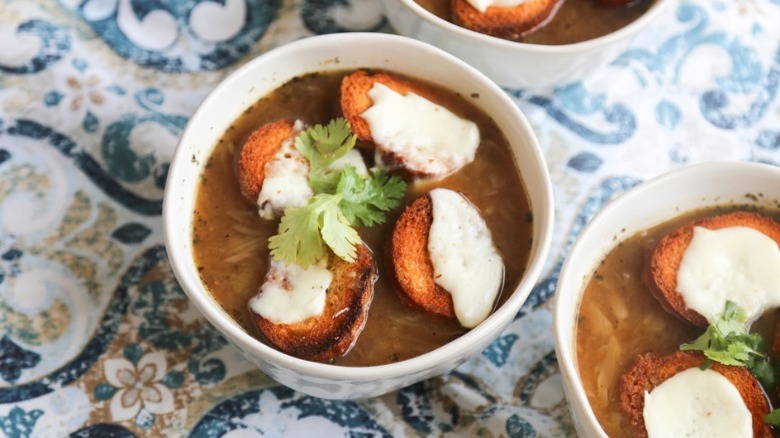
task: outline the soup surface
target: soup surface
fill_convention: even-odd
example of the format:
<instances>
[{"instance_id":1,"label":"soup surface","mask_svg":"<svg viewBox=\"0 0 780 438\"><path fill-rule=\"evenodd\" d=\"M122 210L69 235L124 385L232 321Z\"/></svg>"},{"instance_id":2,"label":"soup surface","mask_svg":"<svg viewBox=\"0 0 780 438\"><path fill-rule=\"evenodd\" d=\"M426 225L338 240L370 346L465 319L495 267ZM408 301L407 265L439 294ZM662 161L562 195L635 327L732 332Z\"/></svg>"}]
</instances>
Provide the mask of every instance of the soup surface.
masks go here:
<instances>
[{"instance_id":1,"label":"soup surface","mask_svg":"<svg viewBox=\"0 0 780 438\"><path fill-rule=\"evenodd\" d=\"M268 268L267 238L277 233L278 222L259 219L256 206L241 196L235 172L235 157L240 145L253 130L265 123L284 118L300 119L309 124L326 123L338 114L338 90L344 72L312 74L294 79L254 104L227 131L217 145L204 169L197 195L193 226L193 252L202 280L217 302L248 332L259 337L247 302L258 292ZM475 122L480 129L481 141L474 161L449 177L435 183L410 185L403 206L435 187L447 187L461 192L479 209L492 233L493 239L505 262L504 286L498 300L499 306L517 286L526 267L532 239L532 217L528 200L509 145L492 120L467 100L480 98L475 95L467 98L428 83L422 84L435 92L438 102L460 116ZM395 362L429 352L466 332L457 322L433 316L413 307L400 297L392 266L387 253L393 224L404 206L389 213L386 224L367 229L357 229L375 255L379 275L365 327L351 352L334 362L341 365L365 366ZM367 165L371 166L370 153L364 153Z\"/></svg>"},{"instance_id":2,"label":"soup surface","mask_svg":"<svg viewBox=\"0 0 780 438\"><path fill-rule=\"evenodd\" d=\"M594 0L566 0L555 16L548 24L534 32L517 40L525 43L547 45L559 45L576 43L596 38L608 34L625 26L632 22L648 10L654 0L640 0L630 6L617 7L605 6ZM450 9L450 0L414 0L421 6L436 15L448 21L452 21Z\"/></svg>"},{"instance_id":3,"label":"soup surface","mask_svg":"<svg viewBox=\"0 0 780 438\"><path fill-rule=\"evenodd\" d=\"M747 210L752 208L745 207L722 206L688 213L635 235L621 242L607 255L591 277L582 296L575 333L576 343L575 352L583 385L593 411L606 433L611 437L634 436L633 430L620 405L620 376L632 365L639 354L650 352L660 355L666 355L678 350L681 344L693 341L705 331L686 323L664 310L648 289L643 279L646 257L664 235L691 221L739 209ZM765 340L771 341L778 311L768 311L750 329L761 333ZM778 212L761 211L776 220L780 219Z\"/></svg>"}]
</instances>

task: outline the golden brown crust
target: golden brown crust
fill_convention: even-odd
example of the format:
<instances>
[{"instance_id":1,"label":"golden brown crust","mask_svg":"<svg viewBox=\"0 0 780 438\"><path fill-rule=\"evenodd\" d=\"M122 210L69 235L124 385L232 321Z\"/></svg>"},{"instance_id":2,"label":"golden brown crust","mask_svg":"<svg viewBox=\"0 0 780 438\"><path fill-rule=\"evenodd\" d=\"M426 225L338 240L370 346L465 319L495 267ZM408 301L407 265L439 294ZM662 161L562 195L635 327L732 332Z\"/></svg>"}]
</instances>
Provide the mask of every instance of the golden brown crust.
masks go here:
<instances>
[{"instance_id":1,"label":"golden brown crust","mask_svg":"<svg viewBox=\"0 0 780 438\"><path fill-rule=\"evenodd\" d=\"M701 327L707 327L708 323L705 317L693 310L687 308L682 297L677 291L677 275L684 253L692 239L694 225L714 230L736 226L750 227L768 236L780 245L780 224L769 218L758 213L738 211L692 222L664 236L651 253L645 272L646 282L650 290L666 310L691 324Z\"/></svg>"},{"instance_id":2,"label":"golden brown crust","mask_svg":"<svg viewBox=\"0 0 780 438\"><path fill-rule=\"evenodd\" d=\"M452 0L452 18L455 23L465 28L496 37L515 40L530 33L547 24L554 16L559 8L563 4L563 0L533 0L516 6L506 7L490 6L483 13L476 9L466 0Z\"/></svg>"},{"instance_id":3,"label":"golden brown crust","mask_svg":"<svg viewBox=\"0 0 780 438\"><path fill-rule=\"evenodd\" d=\"M396 222L392 238L391 249L392 259L397 279L404 294L415 304L428 312L449 318L455 318L454 308L451 295L434 281L434 271L428 249L428 244L430 228L433 221L433 204L430 196L426 195L417 199L406 208Z\"/></svg>"},{"instance_id":4,"label":"golden brown crust","mask_svg":"<svg viewBox=\"0 0 780 438\"><path fill-rule=\"evenodd\" d=\"M381 153L384 166L400 171L403 176L426 178L434 175L422 171L409 168L404 157L387 150L376 144L371 134L368 122L362 117L362 113L371 107L373 103L368 93L376 82L380 83L403 95L412 92L435 103L437 99L426 89L410 82L401 77L381 71L357 70L343 78L340 90L341 107L343 115L358 138L357 146L364 148L378 146Z\"/></svg>"},{"instance_id":5,"label":"golden brown crust","mask_svg":"<svg viewBox=\"0 0 780 438\"><path fill-rule=\"evenodd\" d=\"M377 277L377 272L373 256L368 248L362 244L357 246L357 260L351 264L331 254L328 268L334 276L327 293L325 308L322 314L294 324L278 324L270 321L253 312L257 327L266 340L281 351L296 357L313 361L326 362L342 356L350 350L364 326L369 307L373 296L373 287Z\"/></svg>"},{"instance_id":6,"label":"golden brown crust","mask_svg":"<svg viewBox=\"0 0 780 438\"><path fill-rule=\"evenodd\" d=\"M340 91L341 108L344 116L349 123L352 130L360 140L373 142L368 122L360 115L374 104L368 93L376 82L380 83L403 95L412 92L418 94L425 93L412 84L396 76L383 72L371 72L364 70L357 70L342 79Z\"/></svg>"},{"instance_id":7,"label":"golden brown crust","mask_svg":"<svg viewBox=\"0 0 780 438\"><path fill-rule=\"evenodd\" d=\"M649 392L665 381L678 373L701 365L706 359L704 355L697 352L678 351L667 356L659 357L651 353L640 355L630 369L621 378L621 406L626 413L639 436L646 437L647 433L645 429L643 413L645 392ZM771 428L764 422L764 418L770 411L770 406L765 393L759 383L745 367L730 366L714 363L710 368L725 377L737 388L753 418L753 431L755 437L772 437Z\"/></svg>"},{"instance_id":8,"label":"golden brown crust","mask_svg":"<svg viewBox=\"0 0 780 438\"><path fill-rule=\"evenodd\" d=\"M256 203L265 177L265 166L277 153L285 140L289 139L293 134L294 120L279 120L261 126L251 133L242 146L237 162L236 170L241 192L243 196L253 203Z\"/></svg>"}]
</instances>

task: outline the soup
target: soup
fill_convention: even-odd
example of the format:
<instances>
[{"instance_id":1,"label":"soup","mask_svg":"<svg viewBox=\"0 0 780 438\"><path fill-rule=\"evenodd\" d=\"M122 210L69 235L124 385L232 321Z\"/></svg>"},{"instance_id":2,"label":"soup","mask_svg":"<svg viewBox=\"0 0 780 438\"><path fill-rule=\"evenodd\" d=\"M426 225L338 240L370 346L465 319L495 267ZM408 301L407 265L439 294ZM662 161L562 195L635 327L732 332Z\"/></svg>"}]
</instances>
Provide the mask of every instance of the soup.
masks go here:
<instances>
[{"instance_id":1,"label":"soup","mask_svg":"<svg viewBox=\"0 0 780 438\"><path fill-rule=\"evenodd\" d=\"M606 35L624 27L638 18L648 10L653 3L653 0L640 0L629 6L619 7L605 6L594 0L566 0L550 22L536 31L517 40L524 43L547 45L561 45L582 42ZM441 18L451 22L450 4L451 0L414 0L422 7Z\"/></svg>"},{"instance_id":2,"label":"soup","mask_svg":"<svg viewBox=\"0 0 780 438\"><path fill-rule=\"evenodd\" d=\"M414 357L441 346L466 332L456 321L433 316L415 308L401 298L387 251L394 222L406 204L435 187L444 187L460 191L478 208L492 233L494 242L505 262L505 280L496 305L503 303L517 286L526 267L532 242L532 217L528 199L508 143L493 121L467 99L479 99L477 95L465 97L429 83L406 78L431 90L440 103L458 115L477 123L481 134L481 142L474 161L439 182L411 185L402 206L389 214L385 224L369 228L358 228L361 237L373 251L379 275L365 326L350 353L334 362L339 365L366 366L390 363ZM349 71L310 74L293 79L251 106L224 134L214 149L203 171L196 199L193 226L193 253L202 281L218 303L248 332L259 337L247 302L258 292L268 268L268 238L277 233L278 221L263 221L257 214L257 206L242 197L235 173L235 158L240 145L253 130L266 123L283 118L300 119L309 124L326 123L338 114L338 94L340 81ZM364 153L368 165L370 154Z\"/></svg>"},{"instance_id":3,"label":"soup","mask_svg":"<svg viewBox=\"0 0 780 438\"><path fill-rule=\"evenodd\" d=\"M755 207L720 206L688 213L636 234L618 244L601 262L588 282L582 297L575 330L576 345L575 350L579 372L587 397L595 415L604 430L611 437L634 436L632 427L620 406L620 376L632 365L639 354L651 352L659 356L670 354L679 349L680 344L693 341L705 330L688 324L664 310L648 289L643 279L646 257L664 235L691 221L736 210L755 210ZM771 341L778 313L770 310L754 323L751 330L761 333L765 340ZM780 216L777 212L761 211L777 220ZM775 390L767 392L776 400Z\"/></svg>"}]
</instances>

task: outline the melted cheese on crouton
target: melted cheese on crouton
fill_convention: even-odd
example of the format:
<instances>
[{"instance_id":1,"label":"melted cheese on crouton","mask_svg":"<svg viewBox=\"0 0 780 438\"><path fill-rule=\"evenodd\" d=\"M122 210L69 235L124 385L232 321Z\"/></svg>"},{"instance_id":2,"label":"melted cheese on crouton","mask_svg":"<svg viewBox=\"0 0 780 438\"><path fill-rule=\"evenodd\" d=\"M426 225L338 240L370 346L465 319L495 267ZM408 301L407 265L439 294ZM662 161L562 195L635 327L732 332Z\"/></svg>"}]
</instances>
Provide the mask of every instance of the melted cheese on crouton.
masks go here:
<instances>
[{"instance_id":1,"label":"melted cheese on crouton","mask_svg":"<svg viewBox=\"0 0 780 438\"><path fill-rule=\"evenodd\" d=\"M368 123L371 135L379 149L393 154L403 162L404 166L415 172L431 175L440 179L474 160L475 154L480 141L479 129L475 123L461 118L445 108L411 92L405 95L400 94L379 82L375 82L368 93L374 104L360 115Z\"/></svg>"},{"instance_id":2,"label":"melted cheese on crouton","mask_svg":"<svg viewBox=\"0 0 780 438\"><path fill-rule=\"evenodd\" d=\"M474 327L486 318L492 309L503 282L504 264L493 243L489 229L474 206L458 193L447 189L434 189L429 193L433 207L433 221L430 228L428 249L434 270L434 282L452 294L455 315L462 326L469 328Z\"/></svg>"},{"instance_id":3,"label":"melted cheese on crouton","mask_svg":"<svg viewBox=\"0 0 780 438\"><path fill-rule=\"evenodd\" d=\"M492 6L499 7L512 7L517 6L532 0L467 0L467 2L473 6L477 10L484 13L488 8Z\"/></svg>"},{"instance_id":4,"label":"melted cheese on crouton","mask_svg":"<svg viewBox=\"0 0 780 438\"><path fill-rule=\"evenodd\" d=\"M711 322L723 310L727 300L733 302L744 311L750 322L762 314L766 309L780 306L780 249L775 241L761 232L749 227L736 226L713 230L702 227L694 227L692 240L685 251L677 275L677 290L682 296L687 307L699 313Z\"/></svg>"},{"instance_id":5,"label":"melted cheese on crouton","mask_svg":"<svg viewBox=\"0 0 780 438\"><path fill-rule=\"evenodd\" d=\"M753 436L752 416L737 388L725 377L719 373L710 369L702 370L697 367L680 372L668 379L649 392L645 392L643 414L648 437L708 437L721 436L749 438Z\"/></svg>"},{"instance_id":6,"label":"melted cheese on crouton","mask_svg":"<svg viewBox=\"0 0 780 438\"><path fill-rule=\"evenodd\" d=\"M345 155L337 159L327 166L327 171L342 171L347 164L352 165L355 169L357 174L366 179L369 175L368 170L361 154L357 149L350 149Z\"/></svg>"},{"instance_id":7,"label":"melted cheese on crouton","mask_svg":"<svg viewBox=\"0 0 780 438\"><path fill-rule=\"evenodd\" d=\"M260 293L251 299L249 304L252 311L270 321L280 324L293 324L322 314L325 307L327 290L333 278L332 274L323 264L313 265L306 269L296 264L287 265L283 262L271 260L270 268L260 289Z\"/></svg>"},{"instance_id":8,"label":"melted cheese on crouton","mask_svg":"<svg viewBox=\"0 0 780 438\"><path fill-rule=\"evenodd\" d=\"M309 164L305 157L294 147L294 138L303 128L303 122L296 121L293 130L293 135L285 141L273 158L264 165L265 176L257 201L259 215L264 219L270 220L282 215L286 207L291 206L297 207L304 206L313 193L308 183Z\"/></svg>"}]
</instances>

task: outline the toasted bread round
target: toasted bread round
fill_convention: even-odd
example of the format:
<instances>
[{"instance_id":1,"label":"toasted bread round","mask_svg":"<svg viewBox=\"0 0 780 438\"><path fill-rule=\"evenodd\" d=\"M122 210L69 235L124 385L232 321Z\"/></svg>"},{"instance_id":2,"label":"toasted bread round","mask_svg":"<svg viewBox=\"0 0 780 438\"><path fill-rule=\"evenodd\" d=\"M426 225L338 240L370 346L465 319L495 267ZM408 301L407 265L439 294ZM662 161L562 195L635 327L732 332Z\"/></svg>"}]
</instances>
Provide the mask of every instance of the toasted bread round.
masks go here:
<instances>
[{"instance_id":1,"label":"toasted bread round","mask_svg":"<svg viewBox=\"0 0 780 438\"><path fill-rule=\"evenodd\" d=\"M360 140L374 142L368 123L361 115L374 104L368 93L376 82L380 83L403 95L413 92L427 98L425 91L403 79L384 72L371 72L364 70L357 70L342 79L340 94L341 107L344 117L349 123L352 130Z\"/></svg>"},{"instance_id":2,"label":"toasted bread round","mask_svg":"<svg viewBox=\"0 0 780 438\"><path fill-rule=\"evenodd\" d=\"M780 245L780 224L769 218L758 213L738 211L692 222L681 227L663 237L651 254L645 270L646 282L650 290L667 311L692 324L701 327L707 327L708 321L704 316L686 306L682 296L677 290L677 274L684 254L693 237L693 227L698 226L714 230L736 226L750 227L768 236Z\"/></svg>"},{"instance_id":3,"label":"toasted bread round","mask_svg":"<svg viewBox=\"0 0 780 438\"><path fill-rule=\"evenodd\" d=\"M380 152L384 166L393 168L405 177L412 177L427 178L441 175L432 173L418 165L410 164L408 157L393 152L376 143L372 135L368 122L362 117L362 113L369 109L374 104L368 93L377 82L382 84L402 95L412 92L435 103L438 103L436 98L426 89L397 76L385 72L375 71L358 70L342 78L340 93L341 108L343 115L358 138L358 147L371 147L376 146Z\"/></svg>"},{"instance_id":4,"label":"toasted bread round","mask_svg":"<svg viewBox=\"0 0 780 438\"><path fill-rule=\"evenodd\" d=\"M365 325L366 317L373 295L373 286L378 276L373 255L366 245L357 245L357 259L352 263L345 261L334 255L329 256L328 268L334 276L327 292L325 308L321 315L308 318L301 322L290 324L280 324L272 322L253 312L254 319L259 330L266 340L281 351L299 358L313 361L326 362L342 356L350 350Z\"/></svg>"},{"instance_id":5,"label":"toasted bread round","mask_svg":"<svg viewBox=\"0 0 780 438\"><path fill-rule=\"evenodd\" d=\"M704 355L697 352L678 351L667 356L659 357L650 353L639 356L631 368L621 377L621 407L627 414L638 435L644 437L648 436L644 424L644 402L645 392L649 392L671 377L681 372L701 365L707 359ZM764 422L764 418L770 411L770 406L765 393L759 383L751 373L744 367L728 366L713 362L711 369L726 377L737 389L752 415L753 421L753 432L755 437L772 437L771 428Z\"/></svg>"},{"instance_id":6,"label":"toasted bread round","mask_svg":"<svg viewBox=\"0 0 780 438\"><path fill-rule=\"evenodd\" d=\"M430 196L426 195L417 199L406 208L396 222L392 238L391 247L392 259L397 279L405 296L409 298L411 302L428 312L449 318L455 318L454 306L451 295L434 281L434 269L429 255L428 246L430 228L433 221L433 204Z\"/></svg>"},{"instance_id":7,"label":"toasted bread round","mask_svg":"<svg viewBox=\"0 0 780 438\"><path fill-rule=\"evenodd\" d=\"M290 138L294 133L294 120L279 120L261 126L251 133L242 146L237 162L236 170L242 195L254 204L257 200L265 177L265 166L279 151L284 141Z\"/></svg>"},{"instance_id":8,"label":"toasted bread round","mask_svg":"<svg viewBox=\"0 0 780 438\"><path fill-rule=\"evenodd\" d=\"M491 6L482 12L473 7L467 0L452 0L452 13L453 21L462 27L496 37L513 40L518 39L546 25L554 16L564 0L532 0L515 6L505 7Z\"/></svg>"}]
</instances>

